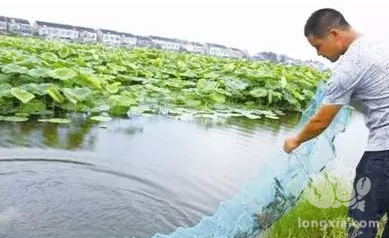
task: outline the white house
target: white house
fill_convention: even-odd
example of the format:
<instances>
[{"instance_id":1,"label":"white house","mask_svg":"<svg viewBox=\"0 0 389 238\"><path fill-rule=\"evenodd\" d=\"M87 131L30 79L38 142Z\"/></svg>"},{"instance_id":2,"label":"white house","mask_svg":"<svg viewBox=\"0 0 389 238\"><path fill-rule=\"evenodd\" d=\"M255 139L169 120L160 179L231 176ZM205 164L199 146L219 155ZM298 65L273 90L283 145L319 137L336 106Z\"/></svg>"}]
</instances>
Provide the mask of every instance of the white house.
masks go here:
<instances>
[{"instance_id":1,"label":"white house","mask_svg":"<svg viewBox=\"0 0 389 238\"><path fill-rule=\"evenodd\" d=\"M79 32L78 39L79 41L85 43L96 43L97 41L97 33L95 29L85 27L75 26L74 29Z\"/></svg>"},{"instance_id":2,"label":"white house","mask_svg":"<svg viewBox=\"0 0 389 238\"><path fill-rule=\"evenodd\" d=\"M31 28L30 24L28 20L10 17L0 16L0 32L7 33L16 34L26 36L31 36Z\"/></svg>"},{"instance_id":3,"label":"white house","mask_svg":"<svg viewBox=\"0 0 389 238\"><path fill-rule=\"evenodd\" d=\"M205 45L195 42L183 41L181 44L182 47L186 50L190 52L198 53L202 54L206 54L207 52L207 47Z\"/></svg>"},{"instance_id":4,"label":"white house","mask_svg":"<svg viewBox=\"0 0 389 238\"><path fill-rule=\"evenodd\" d=\"M129 33L121 33L121 45L124 46L133 46L137 45L137 37Z\"/></svg>"},{"instance_id":5,"label":"white house","mask_svg":"<svg viewBox=\"0 0 389 238\"><path fill-rule=\"evenodd\" d=\"M0 16L0 31L4 33L6 33L8 31L8 27L7 18L3 16Z\"/></svg>"},{"instance_id":6,"label":"white house","mask_svg":"<svg viewBox=\"0 0 389 238\"><path fill-rule=\"evenodd\" d=\"M58 39L62 40L75 41L78 39L79 33L73 26L65 24L52 23L50 22L36 21L34 25L34 31L41 37L43 37L47 39Z\"/></svg>"},{"instance_id":7,"label":"white house","mask_svg":"<svg viewBox=\"0 0 389 238\"><path fill-rule=\"evenodd\" d=\"M100 30L97 30L97 38L98 42L104 45L120 45L121 41L121 33L120 33L116 31L102 29L98 29Z\"/></svg>"},{"instance_id":8,"label":"white house","mask_svg":"<svg viewBox=\"0 0 389 238\"><path fill-rule=\"evenodd\" d=\"M209 51L207 51L209 55L221 57L231 57L231 53L229 49L225 46L217 44L210 43L206 43L208 50Z\"/></svg>"},{"instance_id":9,"label":"white house","mask_svg":"<svg viewBox=\"0 0 389 238\"><path fill-rule=\"evenodd\" d=\"M249 56L248 52L235 48L230 48L230 57L235 58L248 58Z\"/></svg>"},{"instance_id":10,"label":"white house","mask_svg":"<svg viewBox=\"0 0 389 238\"><path fill-rule=\"evenodd\" d=\"M135 37L137 38L137 42L136 46L137 46L144 48L154 48L155 44L153 42L150 37L145 36L141 36L137 35Z\"/></svg>"},{"instance_id":11,"label":"white house","mask_svg":"<svg viewBox=\"0 0 389 238\"><path fill-rule=\"evenodd\" d=\"M28 20L16 18L7 18L8 22L8 29L9 33L19 34L20 35L27 36L31 36L31 28L30 23Z\"/></svg>"},{"instance_id":12,"label":"white house","mask_svg":"<svg viewBox=\"0 0 389 238\"><path fill-rule=\"evenodd\" d=\"M150 36L151 39L154 44L159 45L162 49L166 50L170 50L177 51L179 50L181 45L179 41L178 40L162 37L154 36Z\"/></svg>"}]
</instances>

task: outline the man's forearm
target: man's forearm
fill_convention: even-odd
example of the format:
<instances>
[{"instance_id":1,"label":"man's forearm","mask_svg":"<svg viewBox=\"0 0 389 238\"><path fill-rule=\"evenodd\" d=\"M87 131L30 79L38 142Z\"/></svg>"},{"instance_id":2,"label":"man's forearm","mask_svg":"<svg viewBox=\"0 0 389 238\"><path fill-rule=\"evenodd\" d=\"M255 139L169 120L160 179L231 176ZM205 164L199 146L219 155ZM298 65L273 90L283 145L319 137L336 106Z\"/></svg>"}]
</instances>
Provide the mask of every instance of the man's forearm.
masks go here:
<instances>
[{"instance_id":1,"label":"man's forearm","mask_svg":"<svg viewBox=\"0 0 389 238\"><path fill-rule=\"evenodd\" d=\"M297 134L296 138L300 144L315 137L319 135L326 129L328 125L319 120L313 118L309 120L309 121L300 133Z\"/></svg>"}]
</instances>

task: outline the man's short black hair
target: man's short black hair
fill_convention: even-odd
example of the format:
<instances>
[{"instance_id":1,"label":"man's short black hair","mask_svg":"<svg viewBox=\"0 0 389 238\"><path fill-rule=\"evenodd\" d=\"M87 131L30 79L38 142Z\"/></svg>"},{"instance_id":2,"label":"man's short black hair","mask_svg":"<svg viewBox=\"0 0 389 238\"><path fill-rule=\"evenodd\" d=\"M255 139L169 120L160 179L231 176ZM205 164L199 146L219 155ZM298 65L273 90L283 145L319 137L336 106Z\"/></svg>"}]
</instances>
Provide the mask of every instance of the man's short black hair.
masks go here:
<instances>
[{"instance_id":1,"label":"man's short black hair","mask_svg":"<svg viewBox=\"0 0 389 238\"><path fill-rule=\"evenodd\" d=\"M314 12L309 18L306 23L304 31L304 35L307 37L311 35L318 37L322 37L326 35L328 28L348 29L351 27L342 14L338 11L334 9L328 8L324 8Z\"/></svg>"}]
</instances>

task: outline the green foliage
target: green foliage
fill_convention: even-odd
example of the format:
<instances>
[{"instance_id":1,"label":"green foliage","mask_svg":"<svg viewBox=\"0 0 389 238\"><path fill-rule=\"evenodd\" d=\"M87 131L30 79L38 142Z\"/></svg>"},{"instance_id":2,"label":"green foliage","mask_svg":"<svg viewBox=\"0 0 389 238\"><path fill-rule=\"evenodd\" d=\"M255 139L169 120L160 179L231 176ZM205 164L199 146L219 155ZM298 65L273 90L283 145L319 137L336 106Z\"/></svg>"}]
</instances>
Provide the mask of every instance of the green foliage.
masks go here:
<instances>
[{"instance_id":1,"label":"green foliage","mask_svg":"<svg viewBox=\"0 0 389 238\"><path fill-rule=\"evenodd\" d=\"M328 74L319 72L307 66L290 66L265 62L255 62L247 60L235 60L192 54L175 53L152 49L131 49L107 48L97 45L82 45L66 43L42 41L30 38L17 38L1 36L0 41L0 103L2 107L1 113L21 113L38 114L53 110L64 112L83 112L98 113L107 112L112 116L121 116L130 115L139 110L150 113L159 113L162 109L170 111L184 111L183 109L199 114L210 114L227 116L242 116L254 119L262 118L258 110L270 112L265 118L278 119L277 115L270 111L300 111L307 105L314 95L318 83L328 78Z\"/></svg>"}]
</instances>

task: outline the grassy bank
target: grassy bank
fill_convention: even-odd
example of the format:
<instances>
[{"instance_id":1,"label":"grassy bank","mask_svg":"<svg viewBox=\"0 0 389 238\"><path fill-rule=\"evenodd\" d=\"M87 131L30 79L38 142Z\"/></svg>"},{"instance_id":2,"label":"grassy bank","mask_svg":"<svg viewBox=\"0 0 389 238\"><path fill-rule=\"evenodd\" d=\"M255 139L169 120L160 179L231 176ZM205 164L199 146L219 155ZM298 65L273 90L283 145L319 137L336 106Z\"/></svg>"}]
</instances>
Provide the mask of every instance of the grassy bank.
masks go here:
<instances>
[{"instance_id":1,"label":"grassy bank","mask_svg":"<svg viewBox=\"0 0 389 238\"><path fill-rule=\"evenodd\" d=\"M343 205L337 208L332 207L324 209L316 207L309 202L305 196L302 196L294 208L293 208L277 221L267 230L262 234L261 234L259 238L331 238L343 238L348 237L347 232L347 225L350 220L347 214L348 207L344 206ZM380 222L377 238L381 238L383 230L387 218L385 215ZM336 189L336 185L332 185L334 190ZM305 224L302 222L306 221Z\"/></svg>"}]
</instances>

